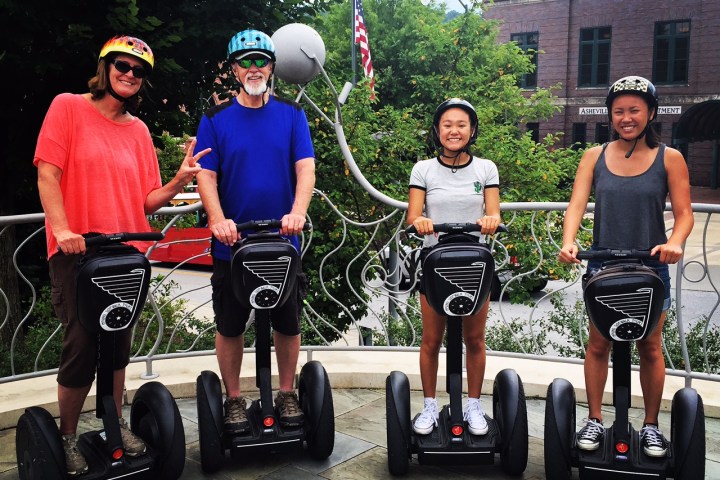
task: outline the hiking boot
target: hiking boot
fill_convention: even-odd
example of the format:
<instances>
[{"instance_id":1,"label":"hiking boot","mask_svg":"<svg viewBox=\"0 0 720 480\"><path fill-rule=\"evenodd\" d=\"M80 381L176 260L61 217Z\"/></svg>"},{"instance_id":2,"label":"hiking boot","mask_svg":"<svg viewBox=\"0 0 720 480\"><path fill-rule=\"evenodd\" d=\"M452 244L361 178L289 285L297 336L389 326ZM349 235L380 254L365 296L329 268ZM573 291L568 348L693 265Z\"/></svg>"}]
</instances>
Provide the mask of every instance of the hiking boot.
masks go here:
<instances>
[{"instance_id":1,"label":"hiking boot","mask_svg":"<svg viewBox=\"0 0 720 480\"><path fill-rule=\"evenodd\" d=\"M88 466L84 457L77 447L77 436L74 434L70 435L62 435L62 442L65 455L67 475L71 476L76 476L84 473L88 471Z\"/></svg>"},{"instance_id":2,"label":"hiking boot","mask_svg":"<svg viewBox=\"0 0 720 480\"><path fill-rule=\"evenodd\" d=\"M424 407L422 411L413 423L413 430L420 435L425 435L429 434L433 431L434 427L438 425L439 414L438 409L438 404L436 398L424 398Z\"/></svg>"},{"instance_id":3,"label":"hiking boot","mask_svg":"<svg viewBox=\"0 0 720 480\"><path fill-rule=\"evenodd\" d=\"M593 451L598 449L605 432L604 427L601 422L591 417L577 435L577 445L579 449L587 451Z\"/></svg>"},{"instance_id":4,"label":"hiking boot","mask_svg":"<svg viewBox=\"0 0 720 480\"><path fill-rule=\"evenodd\" d=\"M644 453L648 456L653 457L665 457L667 453L667 444L662 433L656 425L650 424L645 424L640 431L640 438Z\"/></svg>"},{"instance_id":5,"label":"hiking boot","mask_svg":"<svg viewBox=\"0 0 720 480\"><path fill-rule=\"evenodd\" d=\"M468 398L464 411L463 419L468 422L468 428L470 433L474 435L484 435L488 432L489 427L484 415L479 399L475 398Z\"/></svg>"},{"instance_id":6,"label":"hiking boot","mask_svg":"<svg viewBox=\"0 0 720 480\"><path fill-rule=\"evenodd\" d=\"M124 418L120 417L119 420L120 432L125 454L130 457L135 457L144 454L146 451L146 446L143 440L138 437L131 431Z\"/></svg>"},{"instance_id":7,"label":"hiking boot","mask_svg":"<svg viewBox=\"0 0 720 480\"><path fill-rule=\"evenodd\" d=\"M283 392L285 391L279 391L275 399L275 406L279 414L281 426L290 427L297 427L302 425L304 421L304 414L299 405L297 394L293 391Z\"/></svg>"},{"instance_id":8,"label":"hiking boot","mask_svg":"<svg viewBox=\"0 0 720 480\"><path fill-rule=\"evenodd\" d=\"M233 434L243 433L249 430L250 426L247 415L246 406L246 401L244 397L228 397L224 403L225 416L224 419L224 429L226 433Z\"/></svg>"}]
</instances>

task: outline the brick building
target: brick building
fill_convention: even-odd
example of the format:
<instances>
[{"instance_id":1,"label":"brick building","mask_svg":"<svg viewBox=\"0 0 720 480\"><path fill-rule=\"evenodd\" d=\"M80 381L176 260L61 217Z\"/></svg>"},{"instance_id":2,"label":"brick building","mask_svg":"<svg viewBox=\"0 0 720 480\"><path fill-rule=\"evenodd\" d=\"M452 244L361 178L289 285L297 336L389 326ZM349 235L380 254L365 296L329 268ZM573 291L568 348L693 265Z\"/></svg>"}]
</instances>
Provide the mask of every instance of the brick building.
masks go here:
<instances>
[{"instance_id":1,"label":"brick building","mask_svg":"<svg viewBox=\"0 0 720 480\"><path fill-rule=\"evenodd\" d=\"M656 85L661 100L656 125L664 142L680 149L689 163L691 185L717 187L720 182L720 147L720 50L714 44L720 36L720 1L715 0L568 0L495 0L486 13L486 18L502 20L499 41L513 41L533 55L537 71L521 79L523 88L562 86L556 93L563 110L550 120L527 124L541 138L548 133L563 132L562 146L605 142L608 138L608 118L604 103L609 84L626 75L638 75L648 78Z\"/></svg>"}]
</instances>

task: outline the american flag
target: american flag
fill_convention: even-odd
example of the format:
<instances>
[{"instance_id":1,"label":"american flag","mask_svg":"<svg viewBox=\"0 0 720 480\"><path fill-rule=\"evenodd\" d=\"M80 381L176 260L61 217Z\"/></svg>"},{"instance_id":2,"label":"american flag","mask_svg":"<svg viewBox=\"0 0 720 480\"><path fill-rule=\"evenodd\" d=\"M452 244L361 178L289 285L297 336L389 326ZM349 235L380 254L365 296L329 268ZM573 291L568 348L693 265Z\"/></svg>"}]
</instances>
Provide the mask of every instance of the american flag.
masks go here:
<instances>
[{"instance_id":1,"label":"american flag","mask_svg":"<svg viewBox=\"0 0 720 480\"><path fill-rule=\"evenodd\" d=\"M371 91L371 98L375 99L374 88L375 81L374 77L367 30L365 25L363 8L362 5L362 0L354 0L355 29L354 36L354 42L360 45L361 61L365 75L369 80Z\"/></svg>"}]
</instances>

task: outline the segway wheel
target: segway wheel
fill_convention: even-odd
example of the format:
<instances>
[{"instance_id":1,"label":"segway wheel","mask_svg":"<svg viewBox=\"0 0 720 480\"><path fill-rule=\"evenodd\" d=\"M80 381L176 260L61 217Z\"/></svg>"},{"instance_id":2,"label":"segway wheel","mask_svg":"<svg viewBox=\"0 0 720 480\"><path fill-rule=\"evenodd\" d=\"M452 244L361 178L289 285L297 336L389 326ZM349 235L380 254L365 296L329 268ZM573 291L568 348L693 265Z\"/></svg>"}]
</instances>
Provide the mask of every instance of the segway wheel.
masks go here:
<instances>
[{"instance_id":1,"label":"segway wheel","mask_svg":"<svg viewBox=\"0 0 720 480\"><path fill-rule=\"evenodd\" d=\"M408 471L411 452L410 447L411 414L410 409L410 391L408 378L403 372L394 371L386 378L386 413L388 466L389 472L393 475L405 475Z\"/></svg>"},{"instance_id":2,"label":"segway wheel","mask_svg":"<svg viewBox=\"0 0 720 480\"><path fill-rule=\"evenodd\" d=\"M528 459L528 428L527 411L523 385L519 376L513 369L504 369L497 374L493 388L493 417L498 425L502 441L502 447L500 453L502 467L505 472L511 475L520 475L525 471Z\"/></svg>"},{"instance_id":3,"label":"segway wheel","mask_svg":"<svg viewBox=\"0 0 720 480\"><path fill-rule=\"evenodd\" d=\"M20 480L59 480L65 478L66 466L62 441L56 424L52 416L45 410L39 407L29 407L19 419L16 430L16 448L18 472Z\"/></svg>"},{"instance_id":4,"label":"segway wheel","mask_svg":"<svg viewBox=\"0 0 720 480\"><path fill-rule=\"evenodd\" d=\"M306 436L306 444L309 455L316 460L324 460L332 454L334 447L335 426L332 393L328 376L323 366L318 361L309 361L302 367L298 383L300 404L305 416Z\"/></svg>"},{"instance_id":5,"label":"segway wheel","mask_svg":"<svg viewBox=\"0 0 720 480\"><path fill-rule=\"evenodd\" d=\"M575 434L575 421L576 401L573 386L567 381L563 379L555 379L548 387L546 399L544 434L544 461L546 478L552 480L569 480L571 476L571 461L570 461L572 441Z\"/></svg>"},{"instance_id":6,"label":"segway wheel","mask_svg":"<svg viewBox=\"0 0 720 480\"><path fill-rule=\"evenodd\" d=\"M142 385L135 394L131 407L130 422L132 431L158 452L152 469L155 477L161 480L177 480L181 475L184 468L186 450L184 428L177 404L168 389L162 384L158 382L149 382Z\"/></svg>"},{"instance_id":7,"label":"segway wheel","mask_svg":"<svg viewBox=\"0 0 720 480\"><path fill-rule=\"evenodd\" d=\"M225 451L222 440L223 424L222 392L219 377L213 371L203 371L197 379L196 387L200 454L201 458L201 466L204 472L211 473L218 471L222 467Z\"/></svg>"},{"instance_id":8,"label":"segway wheel","mask_svg":"<svg viewBox=\"0 0 720 480\"><path fill-rule=\"evenodd\" d=\"M679 480L700 479L705 478L705 459L706 451L704 407L702 399L693 388L683 388L674 394L671 410L671 434L675 472L673 478Z\"/></svg>"}]
</instances>

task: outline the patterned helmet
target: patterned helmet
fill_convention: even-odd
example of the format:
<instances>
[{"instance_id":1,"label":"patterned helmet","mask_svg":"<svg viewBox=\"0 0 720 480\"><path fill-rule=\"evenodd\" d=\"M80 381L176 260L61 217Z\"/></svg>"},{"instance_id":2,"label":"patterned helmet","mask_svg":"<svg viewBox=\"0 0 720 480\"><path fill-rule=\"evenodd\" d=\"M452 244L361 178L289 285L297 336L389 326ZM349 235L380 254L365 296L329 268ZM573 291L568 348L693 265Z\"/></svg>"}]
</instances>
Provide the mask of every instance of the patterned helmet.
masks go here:
<instances>
[{"instance_id":1,"label":"patterned helmet","mask_svg":"<svg viewBox=\"0 0 720 480\"><path fill-rule=\"evenodd\" d=\"M136 57L143 61L149 67L149 71L152 71L154 64L154 56L152 50L145 42L138 38L130 36L120 35L112 38L105 43L99 55L98 61L111 54L125 53Z\"/></svg>"},{"instance_id":2,"label":"patterned helmet","mask_svg":"<svg viewBox=\"0 0 720 480\"><path fill-rule=\"evenodd\" d=\"M250 29L239 32L229 41L227 55L229 59L241 58L252 53L258 53L268 58L273 61L275 60L275 48L271 38L266 34L257 30Z\"/></svg>"},{"instance_id":3,"label":"patterned helmet","mask_svg":"<svg viewBox=\"0 0 720 480\"><path fill-rule=\"evenodd\" d=\"M648 80L639 76L627 76L618 80L610 86L605 102L609 115L611 110L612 102L619 96L625 94L633 94L642 97L646 102L651 110L656 108L658 104L658 95L655 86Z\"/></svg>"},{"instance_id":4,"label":"patterned helmet","mask_svg":"<svg viewBox=\"0 0 720 480\"><path fill-rule=\"evenodd\" d=\"M475 143L478 135L478 116L476 111L472 105L468 101L458 98L451 98L441 103L436 110L433 119L432 137L436 148L441 148L441 143L438 134L438 128L441 116L448 110L452 108L459 108L467 112L470 118L471 127L473 131L471 138L465 148L466 148Z\"/></svg>"}]
</instances>

